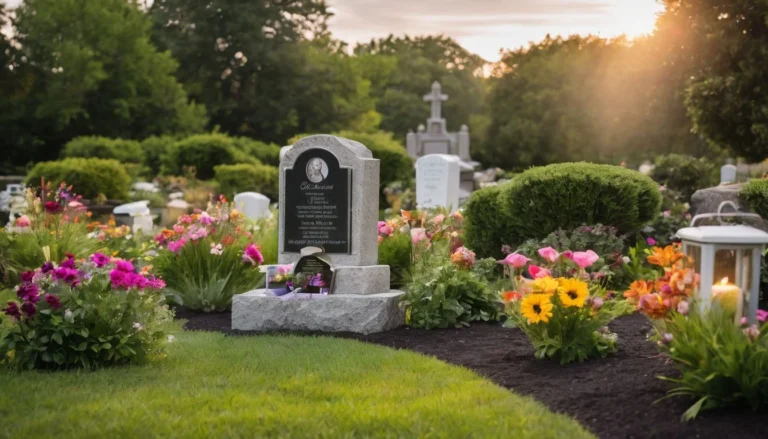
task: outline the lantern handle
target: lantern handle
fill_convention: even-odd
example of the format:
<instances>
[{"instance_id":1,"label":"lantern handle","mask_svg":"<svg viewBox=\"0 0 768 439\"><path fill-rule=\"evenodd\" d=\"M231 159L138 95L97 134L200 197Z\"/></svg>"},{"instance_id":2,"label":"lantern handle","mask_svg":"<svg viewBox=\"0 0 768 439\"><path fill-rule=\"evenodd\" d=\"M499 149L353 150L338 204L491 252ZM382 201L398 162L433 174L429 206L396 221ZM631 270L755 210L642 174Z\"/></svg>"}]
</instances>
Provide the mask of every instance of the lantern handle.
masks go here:
<instances>
[{"instance_id":1,"label":"lantern handle","mask_svg":"<svg viewBox=\"0 0 768 439\"><path fill-rule=\"evenodd\" d=\"M762 220L762 218L759 214L751 213L739 212L738 207L733 201L728 200L721 202L716 213L706 213L697 215L692 218L690 226L694 227L697 220L709 218L717 218L721 226L724 225L723 217L729 217L756 218ZM735 211L730 213L723 213L723 207L729 206Z\"/></svg>"}]
</instances>

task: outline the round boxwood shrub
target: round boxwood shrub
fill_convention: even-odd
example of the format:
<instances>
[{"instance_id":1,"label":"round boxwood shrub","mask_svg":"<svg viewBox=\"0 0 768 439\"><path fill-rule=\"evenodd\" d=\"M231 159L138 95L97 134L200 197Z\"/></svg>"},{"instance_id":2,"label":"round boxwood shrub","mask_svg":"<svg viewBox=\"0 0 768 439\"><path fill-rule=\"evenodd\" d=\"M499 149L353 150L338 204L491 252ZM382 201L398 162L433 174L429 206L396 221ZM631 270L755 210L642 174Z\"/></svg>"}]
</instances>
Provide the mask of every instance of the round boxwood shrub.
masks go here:
<instances>
[{"instance_id":1,"label":"round boxwood shrub","mask_svg":"<svg viewBox=\"0 0 768 439\"><path fill-rule=\"evenodd\" d=\"M42 178L56 186L62 182L73 186L73 191L81 195L86 199L94 199L102 194L110 199L126 199L131 182L131 178L123 165L116 160L93 158L69 158L61 160L37 163L28 173L25 181L28 186L39 186Z\"/></svg>"},{"instance_id":2,"label":"round boxwood shrub","mask_svg":"<svg viewBox=\"0 0 768 439\"><path fill-rule=\"evenodd\" d=\"M499 196L503 186L492 186L474 192L464 206L464 233L465 247L473 250L479 257L490 257L501 258L501 245L520 240L507 225L507 218L503 217L500 209Z\"/></svg>"},{"instance_id":3,"label":"round boxwood shrub","mask_svg":"<svg viewBox=\"0 0 768 439\"><path fill-rule=\"evenodd\" d=\"M748 206L751 211L756 213L765 219L768 219L768 179L754 179L751 180L743 186L740 193L740 197L744 203Z\"/></svg>"},{"instance_id":4,"label":"round boxwood shrub","mask_svg":"<svg viewBox=\"0 0 768 439\"><path fill-rule=\"evenodd\" d=\"M273 143L269 144L256 140L245 137L238 137L233 139L236 147L241 151L248 155L257 159L266 165L279 166L279 162L280 146Z\"/></svg>"},{"instance_id":5,"label":"round boxwood shrub","mask_svg":"<svg viewBox=\"0 0 768 439\"><path fill-rule=\"evenodd\" d=\"M705 158L698 158L688 155L670 154L657 157L655 161L655 167L651 174L652 178L660 184L664 185L669 189L680 194L680 201L688 202L695 191L699 189L711 187L718 184L718 166Z\"/></svg>"},{"instance_id":6,"label":"round boxwood shrub","mask_svg":"<svg viewBox=\"0 0 768 439\"><path fill-rule=\"evenodd\" d=\"M132 163L139 164L144 162L144 153L140 143L133 140L116 139L97 136L81 136L73 139L66 144L63 149L61 155L64 158L80 157L85 158L91 158L114 159L126 163Z\"/></svg>"},{"instance_id":7,"label":"round boxwood shrub","mask_svg":"<svg viewBox=\"0 0 768 439\"><path fill-rule=\"evenodd\" d=\"M170 161L172 161L173 151L178 140L170 136L152 136L142 141L140 145L143 151L144 157L144 165L151 178L162 173L169 172L169 168L175 167Z\"/></svg>"},{"instance_id":8,"label":"round boxwood shrub","mask_svg":"<svg viewBox=\"0 0 768 439\"><path fill-rule=\"evenodd\" d=\"M172 159L167 165L174 167L168 171L175 174L180 175L185 167L193 166L196 170L196 177L203 180L214 178L214 169L217 165L241 163L260 164L259 160L250 156L238 148L233 138L220 134L202 134L188 137L176 143L171 154Z\"/></svg>"},{"instance_id":9,"label":"round boxwood shrub","mask_svg":"<svg viewBox=\"0 0 768 439\"><path fill-rule=\"evenodd\" d=\"M279 192L278 167L259 164L255 165L247 164L236 164L234 165L220 165L215 167L215 179L219 184L221 193L229 197L233 197L236 193L248 191L257 192L264 194L274 201L278 199Z\"/></svg>"}]
</instances>

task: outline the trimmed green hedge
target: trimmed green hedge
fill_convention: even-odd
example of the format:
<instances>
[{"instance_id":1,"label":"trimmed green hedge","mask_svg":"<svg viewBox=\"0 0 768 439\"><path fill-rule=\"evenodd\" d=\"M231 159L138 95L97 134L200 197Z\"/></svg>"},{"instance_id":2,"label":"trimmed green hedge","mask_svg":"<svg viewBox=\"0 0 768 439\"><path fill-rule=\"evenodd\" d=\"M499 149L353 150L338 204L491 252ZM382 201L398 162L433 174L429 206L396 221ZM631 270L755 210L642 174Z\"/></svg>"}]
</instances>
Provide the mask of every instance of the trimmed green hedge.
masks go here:
<instances>
[{"instance_id":1,"label":"trimmed green hedge","mask_svg":"<svg viewBox=\"0 0 768 439\"><path fill-rule=\"evenodd\" d=\"M657 183L638 172L620 167L587 163L562 163L531 169L517 176L509 183L490 190L486 189L471 197L465 212L467 246L477 252L480 257L490 256L497 257L503 244L518 245L528 239L540 239L561 228L567 230L586 224L603 224L616 227L620 233L631 233L637 231L659 214L662 198Z\"/></svg>"},{"instance_id":2,"label":"trimmed green hedge","mask_svg":"<svg viewBox=\"0 0 768 439\"><path fill-rule=\"evenodd\" d=\"M173 164L169 163L172 158L172 153L177 142L176 138L169 136L153 136L143 140L140 145L144 154L144 165L149 172L151 178L165 172L169 168L174 168Z\"/></svg>"},{"instance_id":3,"label":"trimmed green hedge","mask_svg":"<svg viewBox=\"0 0 768 439\"><path fill-rule=\"evenodd\" d=\"M279 160L280 146L273 143L269 144L260 141L245 137L232 138L237 148L248 155L257 159L266 165L279 166Z\"/></svg>"},{"instance_id":4,"label":"trimmed green hedge","mask_svg":"<svg viewBox=\"0 0 768 439\"><path fill-rule=\"evenodd\" d=\"M688 155L670 154L657 157L655 161L655 167L651 174L652 178L660 184L664 185L669 189L680 194L682 202L689 202L695 190L716 186L719 182L719 166L705 158L698 158Z\"/></svg>"},{"instance_id":5,"label":"trimmed green hedge","mask_svg":"<svg viewBox=\"0 0 768 439\"><path fill-rule=\"evenodd\" d=\"M220 165L215 167L215 180L219 183L221 193L231 198L237 193L247 191L258 192L268 196L270 200L277 201L279 193L279 178L278 168L273 166L259 164L255 165L247 164L236 164L232 165Z\"/></svg>"},{"instance_id":6,"label":"trimmed green hedge","mask_svg":"<svg viewBox=\"0 0 768 439\"><path fill-rule=\"evenodd\" d=\"M219 165L242 163L256 165L262 163L257 159L250 156L238 148L234 138L221 134L202 134L188 137L176 143L171 152L171 160L167 162L168 166L172 167L169 172L176 175L181 175L185 167L195 166L197 179L205 180L214 178L214 168Z\"/></svg>"},{"instance_id":7,"label":"trimmed green hedge","mask_svg":"<svg viewBox=\"0 0 768 439\"><path fill-rule=\"evenodd\" d=\"M86 199L93 199L102 194L110 199L127 199L131 179L125 167L117 161L112 159L87 158L69 158L62 160L37 163L28 173L26 179L26 184L32 186L39 186L42 176L53 185L57 185L63 181L72 186L75 193L82 195Z\"/></svg>"},{"instance_id":8,"label":"trimmed green hedge","mask_svg":"<svg viewBox=\"0 0 768 439\"><path fill-rule=\"evenodd\" d=\"M73 139L66 144L63 149L61 154L62 158L70 158L74 157L91 158L114 159L126 163L132 163L139 164L144 162L144 153L139 142L132 140L117 139L95 136L81 136Z\"/></svg>"},{"instance_id":9,"label":"trimmed green hedge","mask_svg":"<svg viewBox=\"0 0 768 439\"><path fill-rule=\"evenodd\" d=\"M768 179L754 179L751 180L743 186L740 193L740 197L744 203L748 206L751 211L758 214L765 219L768 219Z\"/></svg>"}]
</instances>

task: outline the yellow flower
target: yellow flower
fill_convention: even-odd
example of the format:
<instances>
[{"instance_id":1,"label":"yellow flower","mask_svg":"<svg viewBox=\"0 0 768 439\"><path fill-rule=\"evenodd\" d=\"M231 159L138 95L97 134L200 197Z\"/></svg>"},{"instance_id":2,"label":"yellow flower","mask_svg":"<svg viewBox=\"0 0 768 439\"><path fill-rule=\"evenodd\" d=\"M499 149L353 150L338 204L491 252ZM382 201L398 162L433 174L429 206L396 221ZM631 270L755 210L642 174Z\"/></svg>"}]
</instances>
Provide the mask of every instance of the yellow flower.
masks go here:
<instances>
[{"instance_id":1,"label":"yellow flower","mask_svg":"<svg viewBox=\"0 0 768 439\"><path fill-rule=\"evenodd\" d=\"M574 306L580 308L584 306L586 300L589 295L588 287L587 283L577 279L571 279L559 278L559 286L558 290L561 303L566 307L572 307Z\"/></svg>"},{"instance_id":2,"label":"yellow flower","mask_svg":"<svg viewBox=\"0 0 768 439\"><path fill-rule=\"evenodd\" d=\"M547 295L539 294L529 294L523 300L521 306L521 312L524 317L528 319L528 323L531 324L542 322L547 323L553 315L552 311L553 305Z\"/></svg>"},{"instance_id":3,"label":"yellow flower","mask_svg":"<svg viewBox=\"0 0 768 439\"><path fill-rule=\"evenodd\" d=\"M535 279L532 284L533 291L534 293L553 294L560 286L557 280L556 280L551 277L545 277L543 278Z\"/></svg>"}]
</instances>

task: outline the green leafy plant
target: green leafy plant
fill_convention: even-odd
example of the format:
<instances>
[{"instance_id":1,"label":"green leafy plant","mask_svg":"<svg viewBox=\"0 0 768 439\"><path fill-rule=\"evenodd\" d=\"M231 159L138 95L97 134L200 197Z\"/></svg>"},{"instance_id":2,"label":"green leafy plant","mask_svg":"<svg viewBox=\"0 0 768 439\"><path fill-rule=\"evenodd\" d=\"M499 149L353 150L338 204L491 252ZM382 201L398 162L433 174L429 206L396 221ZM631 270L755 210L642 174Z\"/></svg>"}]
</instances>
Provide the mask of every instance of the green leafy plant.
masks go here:
<instances>
[{"instance_id":1,"label":"green leafy plant","mask_svg":"<svg viewBox=\"0 0 768 439\"><path fill-rule=\"evenodd\" d=\"M715 186L718 182L718 168L716 164L705 158L697 158L692 156L677 154L671 154L656 157L655 166L650 176L660 184L664 185L668 189L680 195L678 201L685 202L690 201L691 197L696 190Z\"/></svg>"},{"instance_id":2,"label":"green leafy plant","mask_svg":"<svg viewBox=\"0 0 768 439\"><path fill-rule=\"evenodd\" d=\"M207 180L214 177L214 168L218 165L227 164L244 163L256 165L262 162L238 148L234 139L223 134L208 134L193 135L177 142L170 152L170 159L166 164L173 167L167 171L179 176L185 167L194 167L196 177L202 180Z\"/></svg>"},{"instance_id":3,"label":"green leafy plant","mask_svg":"<svg viewBox=\"0 0 768 439\"><path fill-rule=\"evenodd\" d=\"M741 327L734 323L733 316L717 307L712 307L707 313L700 313L694 302L686 316L678 312L671 313L659 327L656 337L661 350L673 363L680 373L680 377L659 377L676 384L667 397L682 396L695 398L696 402L682 415L683 420L694 419L701 411L728 406L747 406L756 411L768 407L768 324L763 323L761 329L757 325ZM763 311L760 315L765 319L767 313Z\"/></svg>"},{"instance_id":4,"label":"green leafy plant","mask_svg":"<svg viewBox=\"0 0 768 439\"><path fill-rule=\"evenodd\" d=\"M86 262L77 262L70 257L57 266L48 262L34 272L24 272L22 282L16 289L18 300L8 302L4 310L6 317L11 320L11 326L0 343L0 359L11 367L20 369L81 367L94 368L120 363L139 362L162 355L167 338L165 330L174 315L163 303L164 299L160 290L164 285L159 279L138 273L130 262L122 260L113 261L105 255L96 253Z\"/></svg>"},{"instance_id":5,"label":"green leafy plant","mask_svg":"<svg viewBox=\"0 0 768 439\"><path fill-rule=\"evenodd\" d=\"M263 142L245 137L238 137L233 139L236 147L247 154L254 157L266 165L279 166L279 161L280 147L273 143L268 144Z\"/></svg>"},{"instance_id":6,"label":"green leafy plant","mask_svg":"<svg viewBox=\"0 0 768 439\"><path fill-rule=\"evenodd\" d=\"M499 312L495 298L488 286L488 281L482 275L487 268L485 264L481 264L480 273L474 270L475 262L474 253L462 247L452 254L447 240L432 241L430 249L421 249L411 272L410 279L405 288L406 294L402 304L406 310L406 324L426 329L469 326L472 321L487 321L497 319ZM417 246L426 247L426 242L422 241Z\"/></svg>"},{"instance_id":7,"label":"green leafy plant","mask_svg":"<svg viewBox=\"0 0 768 439\"><path fill-rule=\"evenodd\" d=\"M626 243L626 236L620 235L615 227L598 224L591 226L580 226L572 230L559 229L541 240L528 240L516 250L530 257L534 256L538 249L549 246L561 252L566 250L577 251L591 250L601 256L611 255L614 262L620 256Z\"/></svg>"},{"instance_id":8,"label":"green leafy plant","mask_svg":"<svg viewBox=\"0 0 768 439\"><path fill-rule=\"evenodd\" d=\"M121 162L140 164L144 162L144 156L142 148L139 142L132 140L116 139L97 136L81 136L70 140L64 147L61 153L61 158L70 158L74 157L91 158L114 159Z\"/></svg>"},{"instance_id":9,"label":"green leafy plant","mask_svg":"<svg viewBox=\"0 0 768 439\"><path fill-rule=\"evenodd\" d=\"M85 158L69 158L58 161L38 162L28 173L25 181L28 186L39 186L42 178L56 186L65 181L85 198L93 200L102 195L110 199L117 199L122 200L127 199L131 178L124 165L113 159Z\"/></svg>"},{"instance_id":10,"label":"green leafy plant","mask_svg":"<svg viewBox=\"0 0 768 439\"><path fill-rule=\"evenodd\" d=\"M226 203L220 203L202 214L184 215L172 229L163 230L155 239L160 246L159 254L151 262L167 284L166 292L170 300L192 310L206 312L224 311L230 308L232 296L255 288L264 276L256 266L264 262L264 257L254 243L253 236L246 221Z\"/></svg>"},{"instance_id":11,"label":"green leafy plant","mask_svg":"<svg viewBox=\"0 0 768 439\"><path fill-rule=\"evenodd\" d=\"M506 226L507 219L502 216L500 203L498 201L502 186L492 186L474 192L463 207L465 222L464 228L465 234L465 242L468 247L473 249L480 255L490 257L499 258L503 256L502 248L505 244L510 243L518 239L514 231Z\"/></svg>"},{"instance_id":12,"label":"green leafy plant","mask_svg":"<svg viewBox=\"0 0 768 439\"><path fill-rule=\"evenodd\" d=\"M257 164L235 164L233 165L219 165L214 168L215 178L219 185L221 193L228 197L232 197L239 192L250 191L262 193L272 200L277 200L279 195L278 185L279 183L279 175L277 167Z\"/></svg>"},{"instance_id":13,"label":"green leafy plant","mask_svg":"<svg viewBox=\"0 0 768 439\"><path fill-rule=\"evenodd\" d=\"M752 179L743 186L739 195L752 212L755 212L765 219L768 219L768 179Z\"/></svg>"},{"instance_id":14,"label":"green leafy plant","mask_svg":"<svg viewBox=\"0 0 768 439\"><path fill-rule=\"evenodd\" d=\"M388 265L390 268L390 284L394 287L402 286L407 272L411 266L411 237L407 234L397 233L382 239L378 247L378 263L381 265Z\"/></svg>"}]
</instances>

